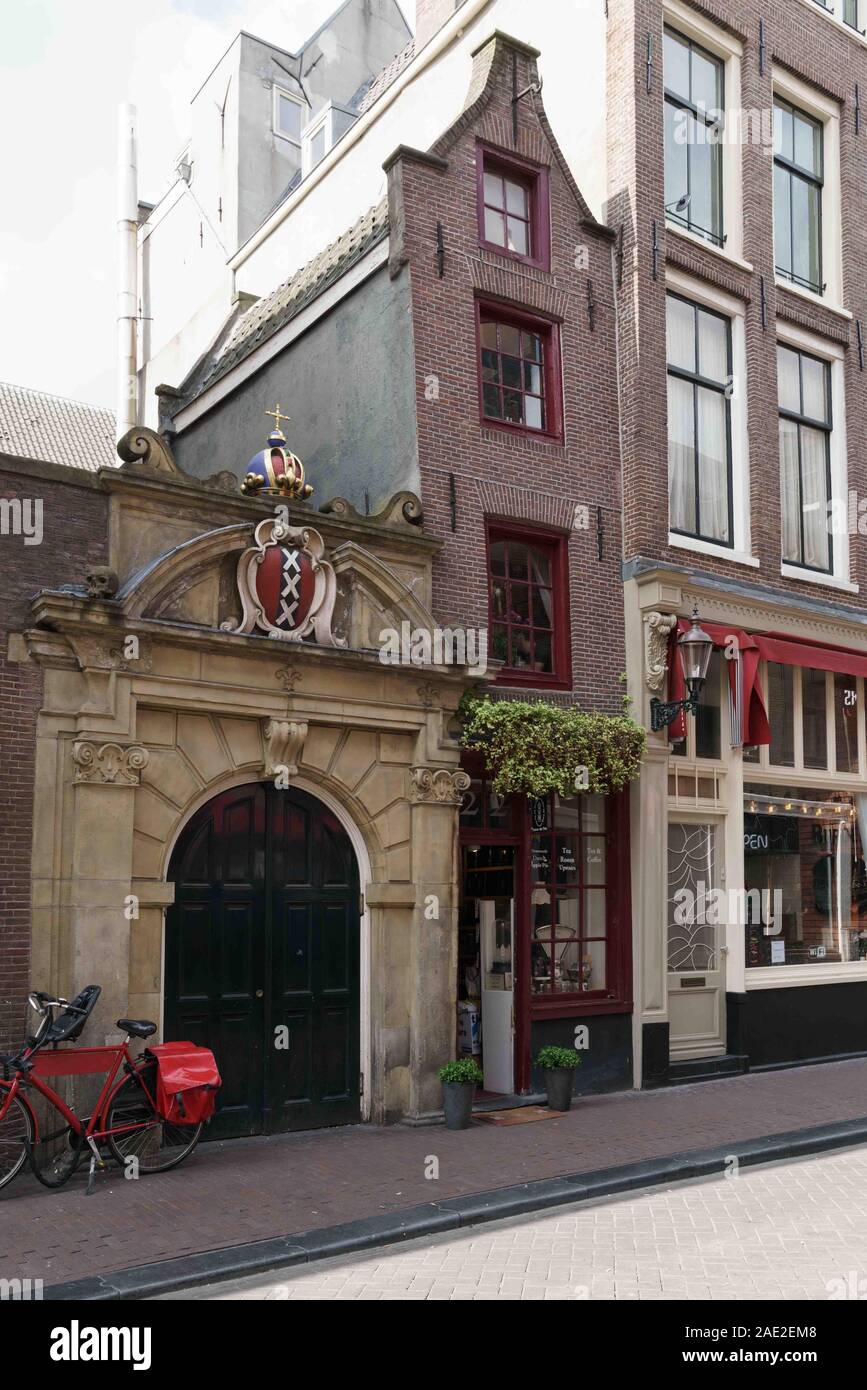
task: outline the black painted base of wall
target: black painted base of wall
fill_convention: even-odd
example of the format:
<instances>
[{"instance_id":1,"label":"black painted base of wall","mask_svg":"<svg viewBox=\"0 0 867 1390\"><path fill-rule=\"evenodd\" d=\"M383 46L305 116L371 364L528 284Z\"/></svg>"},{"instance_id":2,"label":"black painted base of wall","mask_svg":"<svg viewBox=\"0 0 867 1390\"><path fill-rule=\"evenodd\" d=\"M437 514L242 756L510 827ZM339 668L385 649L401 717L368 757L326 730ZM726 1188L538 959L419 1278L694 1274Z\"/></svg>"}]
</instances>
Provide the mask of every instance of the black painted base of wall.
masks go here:
<instances>
[{"instance_id":1,"label":"black painted base of wall","mask_svg":"<svg viewBox=\"0 0 867 1390\"><path fill-rule=\"evenodd\" d=\"M771 989L727 995L728 1052L748 1055L750 1070L802 1064L867 1053L867 981Z\"/></svg>"},{"instance_id":2,"label":"black painted base of wall","mask_svg":"<svg viewBox=\"0 0 867 1390\"><path fill-rule=\"evenodd\" d=\"M578 1095L597 1094L633 1088L632 1018L630 1014L612 1014L533 1021L531 1027L531 1055L533 1062L543 1046L555 1045L571 1048L575 1046L575 1030L580 1024L588 1028L589 1044L586 1049L581 1049L582 1065L576 1069L573 1094ZM545 1091L545 1072L533 1065L531 1085L533 1091Z\"/></svg>"},{"instance_id":3,"label":"black painted base of wall","mask_svg":"<svg viewBox=\"0 0 867 1390\"><path fill-rule=\"evenodd\" d=\"M669 1084L669 1022L659 1022L642 1024L642 1079L641 1084L643 1089L651 1089Z\"/></svg>"}]
</instances>

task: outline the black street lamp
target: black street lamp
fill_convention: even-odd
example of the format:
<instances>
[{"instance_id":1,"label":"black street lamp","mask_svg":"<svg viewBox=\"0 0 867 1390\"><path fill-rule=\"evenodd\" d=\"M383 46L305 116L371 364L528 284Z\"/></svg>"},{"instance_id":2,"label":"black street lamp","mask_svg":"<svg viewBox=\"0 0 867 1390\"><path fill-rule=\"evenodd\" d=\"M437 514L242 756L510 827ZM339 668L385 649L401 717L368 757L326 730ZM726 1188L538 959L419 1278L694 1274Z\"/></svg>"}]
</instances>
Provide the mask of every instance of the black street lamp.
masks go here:
<instances>
[{"instance_id":1,"label":"black street lamp","mask_svg":"<svg viewBox=\"0 0 867 1390\"><path fill-rule=\"evenodd\" d=\"M671 724L682 710L696 716L701 692L706 680L708 668L714 645L713 641L700 626L697 606L694 605L691 628L678 639L677 647L689 696L686 700L663 702L654 697L650 702L651 730L657 733Z\"/></svg>"}]
</instances>

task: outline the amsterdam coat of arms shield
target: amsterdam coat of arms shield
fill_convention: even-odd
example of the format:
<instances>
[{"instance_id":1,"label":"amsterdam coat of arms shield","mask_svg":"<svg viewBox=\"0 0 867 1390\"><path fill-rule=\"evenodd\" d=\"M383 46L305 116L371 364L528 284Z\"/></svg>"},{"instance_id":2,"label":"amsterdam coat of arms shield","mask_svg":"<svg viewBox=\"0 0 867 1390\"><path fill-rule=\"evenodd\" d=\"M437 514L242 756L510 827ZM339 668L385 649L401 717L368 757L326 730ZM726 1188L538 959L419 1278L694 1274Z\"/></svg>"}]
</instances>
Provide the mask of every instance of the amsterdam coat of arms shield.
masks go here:
<instances>
[{"instance_id":1,"label":"amsterdam coat of arms shield","mask_svg":"<svg viewBox=\"0 0 867 1390\"><path fill-rule=\"evenodd\" d=\"M332 634L332 621L336 595L336 580L333 566L326 560L323 538L314 528L291 527L278 516L260 521L254 532L254 545L243 552L238 562L237 583L242 609L241 621L231 619L221 624L221 630L241 634L253 633L257 627L273 638L299 642L312 634L314 642L323 646L344 646L345 642Z\"/></svg>"}]
</instances>

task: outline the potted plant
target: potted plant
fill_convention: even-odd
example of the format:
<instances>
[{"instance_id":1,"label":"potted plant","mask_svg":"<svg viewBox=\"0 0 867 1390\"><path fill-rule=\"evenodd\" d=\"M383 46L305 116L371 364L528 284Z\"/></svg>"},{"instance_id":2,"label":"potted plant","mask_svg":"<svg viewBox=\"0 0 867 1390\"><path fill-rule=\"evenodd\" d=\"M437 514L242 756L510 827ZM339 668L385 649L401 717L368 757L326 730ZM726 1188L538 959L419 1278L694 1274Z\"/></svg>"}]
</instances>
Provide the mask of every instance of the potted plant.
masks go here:
<instances>
[{"instance_id":1,"label":"potted plant","mask_svg":"<svg viewBox=\"0 0 867 1390\"><path fill-rule=\"evenodd\" d=\"M548 1107L560 1111L569 1111L571 1104L575 1069L582 1064L582 1057L575 1049L556 1046L546 1046L540 1050L536 1060L536 1065L544 1070L545 1075Z\"/></svg>"},{"instance_id":2,"label":"potted plant","mask_svg":"<svg viewBox=\"0 0 867 1390\"><path fill-rule=\"evenodd\" d=\"M446 1128L456 1130L464 1129L469 1126L476 1087L483 1081L483 1076L475 1060L471 1058L462 1058L447 1064L440 1069L439 1076L442 1083L445 1120Z\"/></svg>"}]
</instances>

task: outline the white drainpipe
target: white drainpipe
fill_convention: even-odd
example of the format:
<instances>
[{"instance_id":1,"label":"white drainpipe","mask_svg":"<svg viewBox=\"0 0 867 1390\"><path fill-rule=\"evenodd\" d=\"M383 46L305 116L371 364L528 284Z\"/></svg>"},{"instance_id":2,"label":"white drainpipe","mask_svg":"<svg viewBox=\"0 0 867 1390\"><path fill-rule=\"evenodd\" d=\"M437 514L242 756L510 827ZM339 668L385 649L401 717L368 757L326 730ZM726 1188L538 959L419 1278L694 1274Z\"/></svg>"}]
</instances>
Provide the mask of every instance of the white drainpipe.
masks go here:
<instances>
[{"instance_id":1,"label":"white drainpipe","mask_svg":"<svg viewBox=\"0 0 867 1390\"><path fill-rule=\"evenodd\" d=\"M117 212L117 350L116 375L116 429L118 440L137 423L137 237L138 215L136 119L136 107L124 102L119 109L118 201Z\"/></svg>"}]
</instances>

